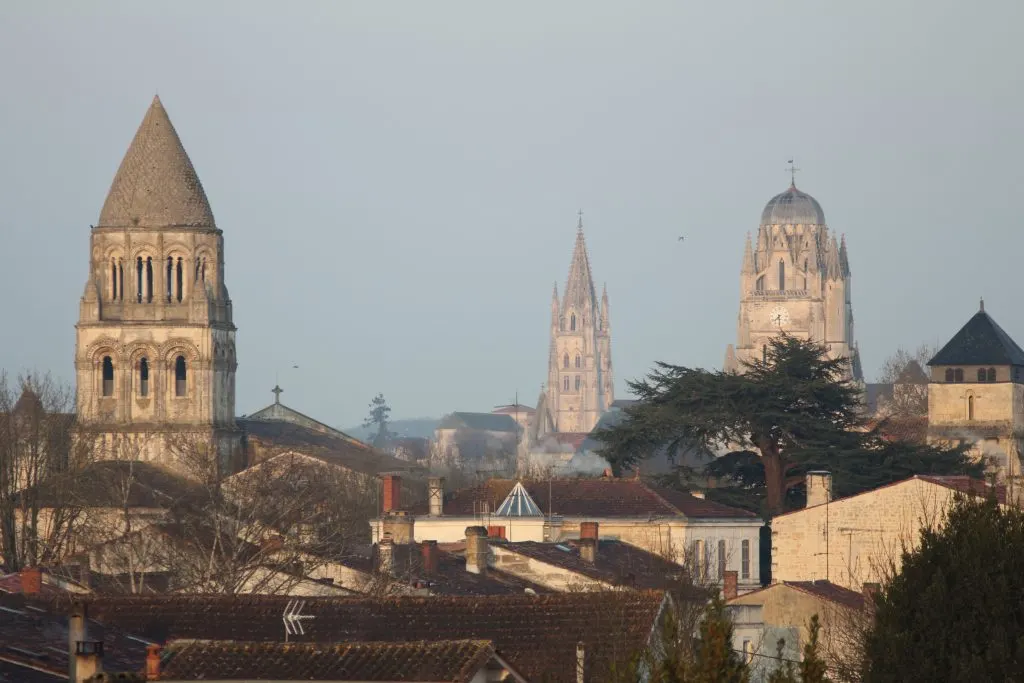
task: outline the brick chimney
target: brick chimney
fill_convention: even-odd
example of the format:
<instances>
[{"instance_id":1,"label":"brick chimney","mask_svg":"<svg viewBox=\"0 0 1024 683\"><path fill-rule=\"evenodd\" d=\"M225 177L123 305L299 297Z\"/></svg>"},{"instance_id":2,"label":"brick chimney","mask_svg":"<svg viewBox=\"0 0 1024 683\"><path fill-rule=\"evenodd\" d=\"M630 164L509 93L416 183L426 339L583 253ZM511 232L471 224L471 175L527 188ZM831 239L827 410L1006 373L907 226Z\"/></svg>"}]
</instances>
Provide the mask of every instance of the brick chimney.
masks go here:
<instances>
[{"instance_id":1,"label":"brick chimney","mask_svg":"<svg viewBox=\"0 0 1024 683\"><path fill-rule=\"evenodd\" d=\"M378 552L377 563L377 569L380 574L389 575L393 575L394 571L394 549L393 542L389 534L385 532L384 536L378 544L377 548Z\"/></svg>"},{"instance_id":2,"label":"brick chimney","mask_svg":"<svg viewBox=\"0 0 1024 683\"><path fill-rule=\"evenodd\" d=\"M421 545L423 574L432 575L436 574L438 570L439 552L436 540L424 540Z\"/></svg>"},{"instance_id":3,"label":"brick chimney","mask_svg":"<svg viewBox=\"0 0 1024 683\"><path fill-rule=\"evenodd\" d=\"M599 540L599 523L591 521L584 521L580 523L580 539L590 539Z\"/></svg>"},{"instance_id":4,"label":"brick chimney","mask_svg":"<svg viewBox=\"0 0 1024 683\"><path fill-rule=\"evenodd\" d=\"M384 513L390 513L397 510L401 507L401 476L393 474L388 474L383 477L383 504L382 509Z\"/></svg>"},{"instance_id":5,"label":"brick chimney","mask_svg":"<svg viewBox=\"0 0 1024 683\"><path fill-rule=\"evenodd\" d=\"M599 539L599 526L598 522L586 521L580 523L580 536L579 545L580 555L583 560L590 564L594 564L597 558Z\"/></svg>"},{"instance_id":6,"label":"brick chimney","mask_svg":"<svg viewBox=\"0 0 1024 683\"><path fill-rule=\"evenodd\" d=\"M723 596L725 600L730 600L738 596L738 572L734 570L726 570L723 575Z\"/></svg>"},{"instance_id":7,"label":"brick chimney","mask_svg":"<svg viewBox=\"0 0 1024 683\"><path fill-rule=\"evenodd\" d=\"M428 480L428 490L429 512L430 516L443 516L444 479L440 477L430 477Z\"/></svg>"},{"instance_id":8,"label":"brick chimney","mask_svg":"<svg viewBox=\"0 0 1024 683\"><path fill-rule=\"evenodd\" d=\"M39 567L27 567L20 572L21 592L26 595L36 595L40 593L42 588L42 569Z\"/></svg>"},{"instance_id":9,"label":"brick chimney","mask_svg":"<svg viewBox=\"0 0 1024 683\"><path fill-rule=\"evenodd\" d=\"M160 667L161 669L160 650L160 646L156 644L151 644L147 646L146 666L145 665L146 679L147 681L159 680L161 676Z\"/></svg>"},{"instance_id":10,"label":"brick chimney","mask_svg":"<svg viewBox=\"0 0 1024 683\"><path fill-rule=\"evenodd\" d=\"M480 574L486 574L488 566L489 546L486 527L480 526L472 526L465 529L466 541L465 557L466 561L466 570L471 573Z\"/></svg>"},{"instance_id":11,"label":"brick chimney","mask_svg":"<svg viewBox=\"0 0 1024 683\"><path fill-rule=\"evenodd\" d=\"M103 671L103 641L77 641L73 655L74 663L74 683L84 683Z\"/></svg>"},{"instance_id":12,"label":"brick chimney","mask_svg":"<svg viewBox=\"0 0 1024 683\"><path fill-rule=\"evenodd\" d=\"M829 503L831 499L832 487L832 476L830 472L826 471L812 471L807 472L805 480L807 497L806 506L808 508L824 504Z\"/></svg>"}]
</instances>

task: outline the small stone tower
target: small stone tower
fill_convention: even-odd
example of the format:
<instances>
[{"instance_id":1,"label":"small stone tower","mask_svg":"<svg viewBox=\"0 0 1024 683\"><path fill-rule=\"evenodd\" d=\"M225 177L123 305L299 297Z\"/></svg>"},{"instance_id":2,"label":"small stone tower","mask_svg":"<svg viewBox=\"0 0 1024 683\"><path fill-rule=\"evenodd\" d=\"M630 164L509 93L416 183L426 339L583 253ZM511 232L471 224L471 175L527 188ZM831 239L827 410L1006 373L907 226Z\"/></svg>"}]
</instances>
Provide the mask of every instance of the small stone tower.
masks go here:
<instances>
[{"instance_id":1,"label":"small stone tower","mask_svg":"<svg viewBox=\"0 0 1024 683\"><path fill-rule=\"evenodd\" d=\"M741 272L740 306L737 327L737 344L727 348L725 367L727 371L742 372L743 362L763 357L768 340L782 332L806 339L813 339L828 347L830 358L848 358L850 377L862 382L859 354L854 342L851 294L851 276L845 240L830 233L820 204L811 196L797 189L794 182L786 191L773 197L764 208L755 244L747 235Z\"/></svg>"},{"instance_id":2,"label":"small stone tower","mask_svg":"<svg viewBox=\"0 0 1024 683\"><path fill-rule=\"evenodd\" d=\"M551 304L551 335L546 407L550 420L558 432L589 432L614 400L608 296L606 289L598 301L593 282L584 237L581 215L578 223L576 241L564 294L560 302L556 283Z\"/></svg>"},{"instance_id":3,"label":"small stone tower","mask_svg":"<svg viewBox=\"0 0 1024 683\"><path fill-rule=\"evenodd\" d=\"M202 185L159 98L155 97L114 178L96 226L92 227L89 272L80 306L76 345L77 411L80 430L96 439L95 459L144 459L178 467L176 456L202 454L216 459L222 470L237 467L241 439L234 420L236 355L232 306L225 283L224 244Z\"/></svg>"}]
</instances>

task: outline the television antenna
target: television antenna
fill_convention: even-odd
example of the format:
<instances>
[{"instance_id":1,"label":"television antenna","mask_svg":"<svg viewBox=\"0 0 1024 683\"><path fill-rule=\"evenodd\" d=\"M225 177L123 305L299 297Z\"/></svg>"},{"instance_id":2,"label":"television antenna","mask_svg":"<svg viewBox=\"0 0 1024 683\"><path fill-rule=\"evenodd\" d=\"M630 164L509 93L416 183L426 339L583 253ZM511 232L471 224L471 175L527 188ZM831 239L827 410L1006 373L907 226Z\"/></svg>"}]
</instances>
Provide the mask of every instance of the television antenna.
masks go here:
<instances>
[{"instance_id":1,"label":"television antenna","mask_svg":"<svg viewBox=\"0 0 1024 683\"><path fill-rule=\"evenodd\" d=\"M315 619L314 615L306 615L300 614L306 603L301 600L289 600L285 607L282 617L285 630L285 642L289 641L289 635L305 635L302 620Z\"/></svg>"}]
</instances>

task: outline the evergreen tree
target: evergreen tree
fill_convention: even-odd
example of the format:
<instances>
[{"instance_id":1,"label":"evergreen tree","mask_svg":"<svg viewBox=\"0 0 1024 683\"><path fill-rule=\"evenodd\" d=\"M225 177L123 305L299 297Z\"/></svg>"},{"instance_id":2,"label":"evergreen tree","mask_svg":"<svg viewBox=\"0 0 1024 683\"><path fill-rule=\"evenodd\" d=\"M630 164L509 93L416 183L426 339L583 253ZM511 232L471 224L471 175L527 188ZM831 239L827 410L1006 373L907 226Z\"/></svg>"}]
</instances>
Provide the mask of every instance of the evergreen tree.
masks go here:
<instances>
[{"instance_id":1,"label":"evergreen tree","mask_svg":"<svg viewBox=\"0 0 1024 683\"><path fill-rule=\"evenodd\" d=\"M630 681L646 678L638 672L650 670L650 683L746 683L750 680L747 666L733 647L733 626L722 599L716 595L703 611L703 616L698 626L696 639L681 626L678 618L669 612L662 629L660 641L651 656L643 660L646 664L630 677Z\"/></svg>"},{"instance_id":2,"label":"evergreen tree","mask_svg":"<svg viewBox=\"0 0 1024 683\"><path fill-rule=\"evenodd\" d=\"M866 658L864 680L870 683L917 681L1001 681L1024 680L1024 512L1017 508L1003 509L994 499L980 500L958 496L942 528L922 530L920 546L903 552L901 569L875 597L875 624L865 643Z\"/></svg>"},{"instance_id":3,"label":"evergreen tree","mask_svg":"<svg viewBox=\"0 0 1024 683\"><path fill-rule=\"evenodd\" d=\"M394 435L388 430L391 409L382 393L380 393L371 400L369 407L369 412L363 423L363 427L371 429L370 443L377 448L384 448Z\"/></svg>"},{"instance_id":4,"label":"evergreen tree","mask_svg":"<svg viewBox=\"0 0 1024 683\"><path fill-rule=\"evenodd\" d=\"M763 358L747 363L742 374L703 370L661 363L643 380L630 382L630 388L640 401L626 409L626 419L600 433L604 456L618 469L635 465L641 459L666 449L672 455L691 448L708 452L728 446L735 450L727 457L711 461L711 474L733 481L740 489L738 498L762 507L770 516L785 510L789 492L803 482L803 471L820 468L833 471L836 495L846 495L920 473L971 472L965 446L951 449L884 440L877 430L869 430L858 387L845 378L847 360L829 358L825 348L816 342L782 334L769 341Z\"/></svg>"}]
</instances>

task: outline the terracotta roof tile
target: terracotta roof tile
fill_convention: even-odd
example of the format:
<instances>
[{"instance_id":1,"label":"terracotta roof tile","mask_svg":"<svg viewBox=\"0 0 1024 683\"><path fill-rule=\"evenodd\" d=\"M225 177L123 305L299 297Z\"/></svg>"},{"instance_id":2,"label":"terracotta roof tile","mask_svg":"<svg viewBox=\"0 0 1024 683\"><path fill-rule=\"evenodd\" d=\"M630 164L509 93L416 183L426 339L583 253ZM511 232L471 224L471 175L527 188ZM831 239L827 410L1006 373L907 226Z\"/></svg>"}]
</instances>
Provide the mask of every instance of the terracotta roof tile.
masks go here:
<instances>
[{"instance_id":1,"label":"terracotta roof tile","mask_svg":"<svg viewBox=\"0 0 1024 683\"><path fill-rule=\"evenodd\" d=\"M822 599L855 609L861 609L864 605L864 597L863 593L851 590L824 580L817 580L813 581L784 581L784 585L790 586L802 591L816 596Z\"/></svg>"},{"instance_id":2,"label":"terracotta roof tile","mask_svg":"<svg viewBox=\"0 0 1024 683\"><path fill-rule=\"evenodd\" d=\"M101 461L92 463L80 469L49 478L27 491L26 495L37 495L39 502L43 507L68 504L86 507L117 507L121 506L158 508L167 507L175 503L197 498L203 492L201 487L191 480L151 463L139 461Z\"/></svg>"},{"instance_id":3,"label":"terracotta roof tile","mask_svg":"<svg viewBox=\"0 0 1024 683\"><path fill-rule=\"evenodd\" d=\"M228 680L251 679L274 680L392 681L426 682L449 681L455 683L469 682L494 654L491 642L484 640L466 640L419 642L336 643L332 644L216 641L192 641L169 642L163 654L162 678L176 680Z\"/></svg>"}]
</instances>

